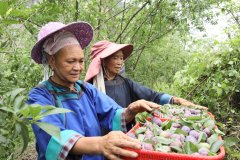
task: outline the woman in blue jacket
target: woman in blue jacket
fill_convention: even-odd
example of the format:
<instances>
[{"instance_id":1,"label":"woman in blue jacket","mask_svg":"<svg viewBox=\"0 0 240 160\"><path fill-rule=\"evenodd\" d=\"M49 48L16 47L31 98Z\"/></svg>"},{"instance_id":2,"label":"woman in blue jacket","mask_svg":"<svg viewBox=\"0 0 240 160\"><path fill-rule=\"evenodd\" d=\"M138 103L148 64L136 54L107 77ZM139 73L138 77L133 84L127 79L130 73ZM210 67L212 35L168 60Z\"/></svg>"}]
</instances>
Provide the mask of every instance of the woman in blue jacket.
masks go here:
<instances>
[{"instance_id":1,"label":"woman in blue jacket","mask_svg":"<svg viewBox=\"0 0 240 160\"><path fill-rule=\"evenodd\" d=\"M130 157L137 157L137 153L122 148L128 147L139 150L141 146L138 141L127 136L122 132L126 132L126 124L133 120L136 113L147 111L152 111L152 109L161 107L157 104L143 100L140 100L129 104L127 108L123 108L108 96L99 91L92 85L79 80L80 75L84 70L85 60L83 50L92 40L93 32L91 25L85 22L77 22L66 25L59 22L50 22L42 27L38 35L38 41L34 46L31 53L31 57L36 63L43 64L44 68L44 81L30 91L28 100L28 104L38 104L44 106L50 105L68 109L74 113L56 114L45 117L39 121L52 124L59 127L61 139L55 137L50 135L36 125L32 126L36 139L36 149L38 153L38 160L70 160L75 159L80 160L103 160L105 156L109 159L120 159L119 156ZM102 128L113 131L104 136L101 136L101 129ZM50 69L53 73L48 73Z\"/></svg>"}]
</instances>

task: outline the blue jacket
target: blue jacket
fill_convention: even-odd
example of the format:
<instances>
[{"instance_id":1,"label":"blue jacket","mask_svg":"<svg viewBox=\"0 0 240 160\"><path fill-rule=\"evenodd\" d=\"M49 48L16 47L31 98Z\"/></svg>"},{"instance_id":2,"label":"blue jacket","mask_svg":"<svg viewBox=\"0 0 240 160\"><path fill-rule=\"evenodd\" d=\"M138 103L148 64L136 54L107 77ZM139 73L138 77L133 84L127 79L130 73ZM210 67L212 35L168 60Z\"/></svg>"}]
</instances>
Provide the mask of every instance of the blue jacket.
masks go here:
<instances>
[{"instance_id":1,"label":"blue jacket","mask_svg":"<svg viewBox=\"0 0 240 160\"><path fill-rule=\"evenodd\" d=\"M126 130L121 123L124 123L122 115L124 110L114 101L106 95L98 91L95 87L88 83L83 84L80 80L75 84L76 92L72 91L49 80L42 83L38 86L32 89L29 94L28 104L39 104L43 106L50 105L69 109L73 111L74 113L57 114L48 116L39 121L44 122L52 124L60 128L61 132L61 142L56 138L51 136L41 129L36 125L32 126L36 139L36 147L38 154L38 160L43 160L47 159L51 160L60 159L73 159L94 160L102 160L105 158L101 155L89 155L75 156L68 153L77 140L82 137L92 137L101 135L101 127L110 130Z\"/></svg>"}]
</instances>

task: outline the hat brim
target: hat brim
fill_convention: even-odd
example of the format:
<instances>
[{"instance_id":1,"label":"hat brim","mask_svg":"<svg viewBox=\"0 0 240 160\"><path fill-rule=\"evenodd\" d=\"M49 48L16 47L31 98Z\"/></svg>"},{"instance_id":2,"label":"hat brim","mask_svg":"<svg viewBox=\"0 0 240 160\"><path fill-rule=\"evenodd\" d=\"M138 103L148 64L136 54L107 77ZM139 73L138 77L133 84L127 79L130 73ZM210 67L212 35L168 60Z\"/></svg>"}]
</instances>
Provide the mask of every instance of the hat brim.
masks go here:
<instances>
[{"instance_id":1,"label":"hat brim","mask_svg":"<svg viewBox=\"0 0 240 160\"><path fill-rule=\"evenodd\" d=\"M100 58L103 59L108 57L120 50L122 51L124 55L123 59L125 60L129 57L133 50L133 45L129 44L118 44L112 43L114 44L110 44L110 46L104 50L102 52Z\"/></svg>"},{"instance_id":2,"label":"hat brim","mask_svg":"<svg viewBox=\"0 0 240 160\"><path fill-rule=\"evenodd\" d=\"M43 48L42 47L46 39L47 39L54 35L56 32L61 31L68 31L74 34L77 40L78 40L81 47L83 49L87 47L91 41L93 37L93 31L92 27L89 23L85 22L73 22L75 23L71 23L49 34L37 42L34 46L31 52L31 56L34 61L39 64L42 64L42 52Z\"/></svg>"}]
</instances>

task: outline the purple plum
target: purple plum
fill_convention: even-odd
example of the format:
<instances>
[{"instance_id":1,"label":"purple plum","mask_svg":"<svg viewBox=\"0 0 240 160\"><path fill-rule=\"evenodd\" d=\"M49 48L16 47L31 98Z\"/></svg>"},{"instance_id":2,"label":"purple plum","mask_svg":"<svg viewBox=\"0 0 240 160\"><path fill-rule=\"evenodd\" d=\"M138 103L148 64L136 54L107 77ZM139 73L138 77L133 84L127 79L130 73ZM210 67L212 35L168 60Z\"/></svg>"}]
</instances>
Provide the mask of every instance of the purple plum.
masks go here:
<instances>
[{"instance_id":1,"label":"purple plum","mask_svg":"<svg viewBox=\"0 0 240 160\"><path fill-rule=\"evenodd\" d=\"M170 137L171 139L178 140L182 142L184 142L185 138L186 137L182 134L172 134Z\"/></svg>"},{"instance_id":2,"label":"purple plum","mask_svg":"<svg viewBox=\"0 0 240 160\"><path fill-rule=\"evenodd\" d=\"M201 111L199 110L190 109L191 114L197 115L201 113Z\"/></svg>"},{"instance_id":3,"label":"purple plum","mask_svg":"<svg viewBox=\"0 0 240 160\"><path fill-rule=\"evenodd\" d=\"M148 128L152 128L153 124L150 122L148 121L147 120L143 126Z\"/></svg>"},{"instance_id":4,"label":"purple plum","mask_svg":"<svg viewBox=\"0 0 240 160\"><path fill-rule=\"evenodd\" d=\"M152 144L143 142L142 144L142 148L146 150L149 150L153 151L154 149Z\"/></svg>"},{"instance_id":5,"label":"purple plum","mask_svg":"<svg viewBox=\"0 0 240 160\"><path fill-rule=\"evenodd\" d=\"M207 127L203 130L204 134L205 132L209 138L211 136L211 132L209 128Z\"/></svg>"},{"instance_id":6,"label":"purple plum","mask_svg":"<svg viewBox=\"0 0 240 160\"><path fill-rule=\"evenodd\" d=\"M197 141L198 140L194 137L190 135L188 136L187 136L185 140L186 142L191 141L189 142L196 143Z\"/></svg>"},{"instance_id":7,"label":"purple plum","mask_svg":"<svg viewBox=\"0 0 240 160\"><path fill-rule=\"evenodd\" d=\"M201 156L201 154L197 152L193 153L190 155L197 156Z\"/></svg>"},{"instance_id":8,"label":"purple plum","mask_svg":"<svg viewBox=\"0 0 240 160\"><path fill-rule=\"evenodd\" d=\"M162 131L160 134L160 136L164 137L165 138L170 138L172 134L172 133L166 131Z\"/></svg>"},{"instance_id":9,"label":"purple plum","mask_svg":"<svg viewBox=\"0 0 240 160\"><path fill-rule=\"evenodd\" d=\"M194 130L192 130L189 132L189 136L190 135L196 138L197 140L199 137L200 133Z\"/></svg>"},{"instance_id":10,"label":"purple plum","mask_svg":"<svg viewBox=\"0 0 240 160\"><path fill-rule=\"evenodd\" d=\"M179 138L181 142L184 142L185 140L185 136L183 134L179 134L179 137L181 138Z\"/></svg>"},{"instance_id":11,"label":"purple plum","mask_svg":"<svg viewBox=\"0 0 240 160\"><path fill-rule=\"evenodd\" d=\"M209 150L207 148L203 147L199 149L198 153L204 156L208 156L208 154Z\"/></svg>"},{"instance_id":12,"label":"purple plum","mask_svg":"<svg viewBox=\"0 0 240 160\"><path fill-rule=\"evenodd\" d=\"M181 147L183 146L182 142L179 140L177 139L171 143L170 142L170 146L174 146Z\"/></svg>"},{"instance_id":13,"label":"purple plum","mask_svg":"<svg viewBox=\"0 0 240 160\"><path fill-rule=\"evenodd\" d=\"M173 122L172 127L176 128L180 128L181 126L181 124L175 123L174 124Z\"/></svg>"},{"instance_id":14,"label":"purple plum","mask_svg":"<svg viewBox=\"0 0 240 160\"><path fill-rule=\"evenodd\" d=\"M145 133L145 138L146 138L150 139L154 136L152 131L148 129Z\"/></svg>"},{"instance_id":15,"label":"purple plum","mask_svg":"<svg viewBox=\"0 0 240 160\"><path fill-rule=\"evenodd\" d=\"M163 125L162 124L162 121L158 118L157 117L153 117L152 120L152 122L158 125L159 126Z\"/></svg>"},{"instance_id":16,"label":"purple plum","mask_svg":"<svg viewBox=\"0 0 240 160\"><path fill-rule=\"evenodd\" d=\"M187 133L191 132L190 131L190 128L188 126L184 126L180 129Z\"/></svg>"}]
</instances>

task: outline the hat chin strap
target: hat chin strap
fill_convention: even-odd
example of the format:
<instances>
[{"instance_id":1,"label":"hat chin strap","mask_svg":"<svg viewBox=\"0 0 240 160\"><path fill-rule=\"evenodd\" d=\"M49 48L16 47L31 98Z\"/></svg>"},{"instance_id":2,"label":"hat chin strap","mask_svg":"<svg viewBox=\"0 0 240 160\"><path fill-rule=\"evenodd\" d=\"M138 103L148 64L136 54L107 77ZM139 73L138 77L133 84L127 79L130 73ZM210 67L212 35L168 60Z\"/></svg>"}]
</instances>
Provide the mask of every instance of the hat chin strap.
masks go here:
<instances>
[{"instance_id":1,"label":"hat chin strap","mask_svg":"<svg viewBox=\"0 0 240 160\"><path fill-rule=\"evenodd\" d=\"M99 90L104 93L106 93L104 80L103 71L102 67L100 67L100 72L97 74L98 75L93 78L93 85Z\"/></svg>"}]
</instances>

